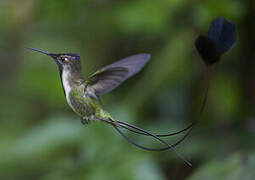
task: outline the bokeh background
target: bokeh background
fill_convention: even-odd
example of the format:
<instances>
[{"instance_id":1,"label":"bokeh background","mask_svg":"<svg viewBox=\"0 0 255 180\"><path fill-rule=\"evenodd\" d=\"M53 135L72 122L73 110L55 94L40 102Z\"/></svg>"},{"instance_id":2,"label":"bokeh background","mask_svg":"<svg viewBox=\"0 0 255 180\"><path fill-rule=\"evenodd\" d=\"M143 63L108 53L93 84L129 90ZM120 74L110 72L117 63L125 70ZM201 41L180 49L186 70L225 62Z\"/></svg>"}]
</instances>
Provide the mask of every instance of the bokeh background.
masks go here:
<instances>
[{"instance_id":1,"label":"bokeh background","mask_svg":"<svg viewBox=\"0 0 255 180\"><path fill-rule=\"evenodd\" d=\"M254 0L143 0L0 0L0 7L0 174L0 179L5 180L13 179L68 180L120 180L165 180L169 179L210 180L220 179L229 180L255 180L255 142L255 53L254 49L255 35L255 7ZM71 111L65 100L56 66L50 58L38 53L27 50L26 47L32 47L54 52L71 52L80 53L85 77L102 67L126 56L144 52L152 54L152 59L140 73L110 93L102 97L105 108L115 117L157 133L173 132L182 129L197 118L201 102L207 81L205 67L194 47L194 42L199 33L206 34L211 21L217 17L224 17L236 23L238 28L238 44L222 58L221 62L212 68L211 81L207 105L201 118L188 138L176 149L192 162L193 168L189 167L171 151L157 153L144 151L136 148L120 137L114 129L102 123L92 123L86 127L82 125L79 118ZM134 140L151 147L161 147L149 138L136 136L128 133ZM169 143L173 143L183 135L166 139Z\"/></svg>"}]
</instances>

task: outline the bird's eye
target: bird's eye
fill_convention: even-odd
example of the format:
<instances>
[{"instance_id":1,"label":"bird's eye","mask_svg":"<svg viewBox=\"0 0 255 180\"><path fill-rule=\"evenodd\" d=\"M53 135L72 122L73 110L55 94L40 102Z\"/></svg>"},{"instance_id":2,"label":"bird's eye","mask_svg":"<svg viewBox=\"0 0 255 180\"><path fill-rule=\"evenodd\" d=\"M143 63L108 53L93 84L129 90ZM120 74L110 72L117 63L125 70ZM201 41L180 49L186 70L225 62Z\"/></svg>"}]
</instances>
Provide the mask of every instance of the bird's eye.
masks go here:
<instances>
[{"instance_id":1,"label":"bird's eye","mask_svg":"<svg viewBox=\"0 0 255 180\"><path fill-rule=\"evenodd\" d=\"M65 57L60 57L60 61L63 62L67 61L69 59Z\"/></svg>"}]
</instances>

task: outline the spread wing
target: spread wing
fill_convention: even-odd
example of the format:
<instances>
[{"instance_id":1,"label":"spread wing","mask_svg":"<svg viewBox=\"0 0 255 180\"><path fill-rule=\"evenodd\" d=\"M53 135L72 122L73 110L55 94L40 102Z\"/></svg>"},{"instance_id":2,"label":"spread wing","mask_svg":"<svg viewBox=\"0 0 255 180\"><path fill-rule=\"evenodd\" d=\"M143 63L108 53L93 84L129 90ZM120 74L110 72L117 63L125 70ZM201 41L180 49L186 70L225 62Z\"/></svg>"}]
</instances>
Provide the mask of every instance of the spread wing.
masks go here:
<instances>
[{"instance_id":1,"label":"spread wing","mask_svg":"<svg viewBox=\"0 0 255 180\"><path fill-rule=\"evenodd\" d=\"M139 72L141 70L151 57L150 54L139 54L131 56L130 56L114 63L107 66L98 71L89 77L87 81L86 82L89 86L95 90L96 95L101 95L109 92L116 88L118 86L127 79Z\"/></svg>"}]
</instances>

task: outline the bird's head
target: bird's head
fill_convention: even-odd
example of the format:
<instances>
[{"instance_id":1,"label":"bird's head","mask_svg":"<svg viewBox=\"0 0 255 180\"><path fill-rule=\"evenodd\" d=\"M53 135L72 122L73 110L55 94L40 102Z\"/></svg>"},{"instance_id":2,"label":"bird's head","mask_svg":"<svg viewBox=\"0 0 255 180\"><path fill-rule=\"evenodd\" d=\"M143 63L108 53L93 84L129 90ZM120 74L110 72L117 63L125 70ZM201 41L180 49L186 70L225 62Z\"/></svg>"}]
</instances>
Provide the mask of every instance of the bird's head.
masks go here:
<instances>
[{"instance_id":1,"label":"bird's head","mask_svg":"<svg viewBox=\"0 0 255 180\"><path fill-rule=\"evenodd\" d=\"M81 71L81 67L80 56L78 54L70 53L52 53L45 51L33 48L28 48L28 49L42 53L47 55L53 58L58 67L60 72L62 72L64 70L68 70L72 71L79 72Z\"/></svg>"}]
</instances>

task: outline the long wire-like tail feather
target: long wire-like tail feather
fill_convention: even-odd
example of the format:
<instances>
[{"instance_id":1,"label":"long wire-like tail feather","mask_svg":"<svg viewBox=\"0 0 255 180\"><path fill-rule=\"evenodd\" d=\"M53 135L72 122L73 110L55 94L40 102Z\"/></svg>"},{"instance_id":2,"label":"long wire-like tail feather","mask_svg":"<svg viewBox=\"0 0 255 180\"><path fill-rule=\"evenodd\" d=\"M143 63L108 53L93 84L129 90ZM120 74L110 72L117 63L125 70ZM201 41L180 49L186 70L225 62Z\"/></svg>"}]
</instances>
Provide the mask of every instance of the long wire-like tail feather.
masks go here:
<instances>
[{"instance_id":1,"label":"long wire-like tail feather","mask_svg":"<svg viewBox=\"0 0 255 180\"><path fill-rule=\"evenodd\" d=\"M140 131L141 131L149 136L150 136L156 139L167 146L167 148L162 148L158 149L150 148L145 147L136 143L124 134L118 127L119 123L116 124L116 121L115 122L113 120L112 122L106 121L109 123L119 132L122 136L123 137L128 141L134 145L142 149L150 151L161 151L169 149L173 150L177 155L178 156L185 162L190 166L192 167L192 164L181 155L173 146L169 144L165 141L153 134L138 127L133 127L136 129ZM122 122L121 123L125 124L126 123ZM120 122L121 121L117 121L118 122Z\"/></svg>"},{"instance_id":2,"label":"long wire-like tail feather","mask_svg":"<svg viewBox=\"0 0 255 180\"><path fill-rule=\"evenodd\" d=\"M206 68L206 82L207 82L205 91L202 102L201 106L199 111L197 120L199 120L201 117L206 105L209 89L210 85L210 81L209 72L208 65ZM167 137L176 135L181 133L190 129L189 133L186 134L189 134L192 128L196 123L196 121L195 121L190 124L190 125L183 129L173 133L165 134L155 134L156 136L161 137ZM147 135L147 134L137 131L133 129L131 129L128 127L125 128L132 132L143 135ZM127 122L126 124L128 124ZM184 137L186 137L185 135Z\"/></svg>"},{"instance_id":3,"label":"long wire-like tail feather","mask_svg":"<svg viewBox=\"0 0 255 180\"><path fill-rule=\"evenodd\" d=\"M151 151L162 151L170 149L174 151L180 158L190 166L192 166L192 164L183 157L174 147L181 143L189 135L192 130L194 125L196 122L201 116L205 108L206 103L209 90L210 80L208 70L208 66L207 69L207 73L206 71L207 79L207 83L205 92L200 109L199 113L198 114L198 119L188 126L185 128L181 130L174 133L164 134L154 134L147 131L143 129L128 123L121 121L117 120L115 121L112 119L101 119L104 121L112 125L122 137L135 146L144 150ZM149 148L141 145L135 142L130 138L123 133L119 128L119 127L130 131L139 134L153 137L154 138L162 143L166 145L166 147L160 148ZM188 130L188 132L179 140L178 140L175 144L171 145L159 137L164 137L176 135L181 133Z\"/></svg>"},{"instance_id":4,"label":"long wire-like tail feather","mask_svg":"<svg viewBox=\"0 0 255 180\"><path fill-rule=\"evenodd\" d=\"M203 98L201 106L199 111L198 118L199 120L201 116L205 108L205 107L207 100L209 89L210 84L209 71L207 66L206 68L206 79L207 83L205 92ZM154 134L158 137L168 137L176 135L188 130L189 130L189 132L185 135L183 141L187 136L187 134L189 134L192 129L193 126L195 125L196 121L195 121L190 124L190 125L183 129L173 133L165 134ZM125 123L125 127L121 126L131 132L133 132L142 135L148 136L149 135L143 132L139 131L137 127L133 125L132 126L132 127L128 125L132 125L126 122Z\"/></svg>"},{"instance_id":5,"label":"long wire-like tail feather","mask_svg":"<svg viewBox=\"0 0 255 180\"><path fill-rule=\"evenodd\" d=\"M210 73L208 68L209 68L207 65L206 70L206 79L207 85L206 83L206 88L203 99L201 107L199 112L198 119L199 119L203 112L204 111L207 100L209 90L210 84L210 80L209 73Z\"/></svg>"},{"instance_id":6,"label":"long wire-like tail feather","mask_svg":"<svg viewBox=\"0 0 255 180\"><path fill-rule=\"evenodd\" d=\"M181 142L185 140L186 137L190 134L191 130L191 128L181 139L171 146L173 146L174 147L181 143ZM122 124L119 124L117 125L125 129L132 131L133 131L135 130L131 129L128 127ZM161 148L157 150L162 151L169 149L169 147L165 147L167 148ZM141 132L135 131L138 132L140 135L140 133L146 135L148 134L146 134ZM158 136L157 134L156 136Z\"/></svg>"},{"instance_id":7,"label":"long wire-like tail feather","mask_svg":"<svg viewBox=\"0 0 255 180\"><path fill-rule=\"evenodd\" d=\"M161 137L167 137L176 135L188 130L191 128L192 128L193 124L193 123L191 124L185 128L181 130L174 133L164 134L155 134L156 136ZM146 135L148 136L147 134L140 131L138 131L130 128L137 127L133 125L132 126L134 127L127 126L129 127L125 127L126 129L132 132L142 135ZM125 122L126 125L129 125L129 123Z\"/></svg>"}]
</instances>

